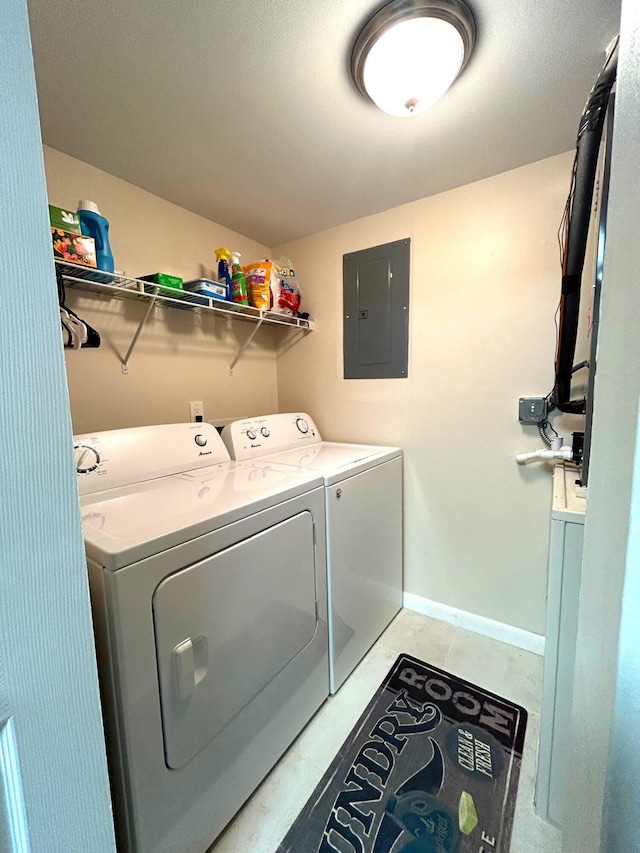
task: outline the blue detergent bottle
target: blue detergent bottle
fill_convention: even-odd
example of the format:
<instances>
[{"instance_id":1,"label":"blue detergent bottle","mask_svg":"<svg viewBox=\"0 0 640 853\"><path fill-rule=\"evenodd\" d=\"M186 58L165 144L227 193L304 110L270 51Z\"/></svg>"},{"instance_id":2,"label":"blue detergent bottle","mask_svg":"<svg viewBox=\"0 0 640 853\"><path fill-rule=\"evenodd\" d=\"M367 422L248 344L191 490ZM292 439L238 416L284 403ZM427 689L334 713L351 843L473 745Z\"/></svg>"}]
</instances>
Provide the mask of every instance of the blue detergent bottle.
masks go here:
<instances>
[{"instance_id":1,"label":"blue detergent bottle","mask_svg":"<svg viewBox=\"0 0 640 853\"><path fill-rule=\"evenodd\" d=\"M77 208L82 234L95 239L97 269L110 273L114 273L114 259L110 248L108 232L109 224L105 217L100 214L98 206L95 202L87 200L80 200Z\"/></svg>"}]
</instances>

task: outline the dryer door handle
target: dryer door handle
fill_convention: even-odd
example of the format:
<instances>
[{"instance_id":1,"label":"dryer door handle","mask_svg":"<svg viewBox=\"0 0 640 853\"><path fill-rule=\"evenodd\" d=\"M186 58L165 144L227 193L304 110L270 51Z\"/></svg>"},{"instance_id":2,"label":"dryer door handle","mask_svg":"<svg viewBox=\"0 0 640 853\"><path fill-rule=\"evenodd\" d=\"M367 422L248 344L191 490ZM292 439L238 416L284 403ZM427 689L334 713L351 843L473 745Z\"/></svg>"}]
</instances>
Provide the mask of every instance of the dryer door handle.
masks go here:
<instances>
[{"instance_id":1,"label":"dryer door handle","mask_svg":"<svg viewBox=\"0 0 640 853\"><path fill-rule=\"evenodd\" d=\"M176 693L180 701L185 701L193 695L196 685L195 674L194 651L193 644L191 638L188 638L173 648L172 656Z\"/></svg>"}]
</instances>

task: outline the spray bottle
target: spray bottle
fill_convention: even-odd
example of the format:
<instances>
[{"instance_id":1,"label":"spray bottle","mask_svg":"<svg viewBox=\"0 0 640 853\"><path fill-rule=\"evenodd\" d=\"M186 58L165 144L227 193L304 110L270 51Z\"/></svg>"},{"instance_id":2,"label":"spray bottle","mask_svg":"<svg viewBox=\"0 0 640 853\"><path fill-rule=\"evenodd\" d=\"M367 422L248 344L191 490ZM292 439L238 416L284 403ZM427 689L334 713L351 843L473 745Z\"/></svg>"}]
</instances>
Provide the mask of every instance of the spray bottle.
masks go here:
<instances>
[{"instance_id":1,"label":"spray bottle","mask_svg":"<svg viewBox=\"0 0 640 853\"><path fill-rule=\"evenodd\" d=\"M248 305L247 287L245 275L240 264L240 260L241 254L234 251L231 255L231 268L232 272L231 285L231 297L234 302L243 305Z\"/></svg>"},{"instance_id":2,"label":"spray bottle","mask_svg":"<svg viewBox=\"0 0 640 853\"><path fill-rule=\"evenodd\" d=\"M231 276L229 271L228 262L230 257L230 253L228 249L222 247L215 250L216 257L218 264L218 282L219 282L225 285L227 293L227 299L231 300Z\"/></svg>"}]
</instances>

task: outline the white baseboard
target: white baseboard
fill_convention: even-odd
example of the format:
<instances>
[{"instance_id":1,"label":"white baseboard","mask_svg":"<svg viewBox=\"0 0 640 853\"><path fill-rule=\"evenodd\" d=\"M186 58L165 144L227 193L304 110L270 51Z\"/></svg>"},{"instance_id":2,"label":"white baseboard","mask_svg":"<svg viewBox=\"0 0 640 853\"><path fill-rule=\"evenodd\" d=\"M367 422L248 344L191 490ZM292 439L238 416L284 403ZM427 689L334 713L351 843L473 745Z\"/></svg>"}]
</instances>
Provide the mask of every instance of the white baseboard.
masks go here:
<instances>
[{"instance_id":1,"label":"white baseboard","mask_svg":"<svg viewBox=\"0 0 640 853\"><path fill-rule=\"evenodd\" d=\"M405 591L403 595L403 604L405 608L454 625L542 656L544 656L545 640L543 636L503 623L446 605Z\"/></svg>"}]
</instances>

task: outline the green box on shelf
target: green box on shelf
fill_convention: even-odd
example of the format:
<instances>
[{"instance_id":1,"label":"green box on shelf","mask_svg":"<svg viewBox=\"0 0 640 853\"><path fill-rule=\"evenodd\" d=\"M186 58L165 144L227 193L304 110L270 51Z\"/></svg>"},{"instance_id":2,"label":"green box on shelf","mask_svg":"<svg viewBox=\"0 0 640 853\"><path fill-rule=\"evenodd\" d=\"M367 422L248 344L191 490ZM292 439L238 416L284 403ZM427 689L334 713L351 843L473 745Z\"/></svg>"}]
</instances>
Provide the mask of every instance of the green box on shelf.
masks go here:
<instances>
[{"instance_id":1,"label":"green box on shelf","mask_svg":"<svg viewBox=\"0 0 640 853\"><path fill-rule=\"evenodd\" d=\"M183 293L183 279L179 277L163 273L155 273L139 277L141 280L150 282L159 286L159 292L163 292L170 296L172 292L176 295ZM144 285L147 292L152 292L154 287Z\"/></svg>"},{"instance_id":2,"label":"green box on shelf","mask_svg":"<svg viewBox=\"0 0 640 853\"><path fill-rule=\"evenodd\" d=\"M77 212L65 210L49 204L49 215L51 227L68 233L80 235L82 233L79 218Z\"/></svg>"}]
</instances>

